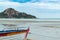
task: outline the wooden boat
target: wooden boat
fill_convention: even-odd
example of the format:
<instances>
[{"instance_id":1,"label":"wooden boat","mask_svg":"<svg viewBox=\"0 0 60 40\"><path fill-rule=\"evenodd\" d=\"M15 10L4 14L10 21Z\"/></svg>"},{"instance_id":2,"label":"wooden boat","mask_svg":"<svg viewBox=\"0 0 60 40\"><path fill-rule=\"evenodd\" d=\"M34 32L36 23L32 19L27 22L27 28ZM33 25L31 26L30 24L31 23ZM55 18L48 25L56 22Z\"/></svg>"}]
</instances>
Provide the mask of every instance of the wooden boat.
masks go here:
<instances>
[{"instance_id":1,"label":"wooden boat","mask_svg":"<svg viewBox=\"0 0 60 40\"><path fill-rule=\"evenodd\" d=\"M25 29L19 30L4 30L0 31L0 37L7 36L16 35L17 34L21 34L26 33L25 37L23 38L26 39L29 32L29 28L27 29L23 30Z\"/></svg>"}]
</instances>

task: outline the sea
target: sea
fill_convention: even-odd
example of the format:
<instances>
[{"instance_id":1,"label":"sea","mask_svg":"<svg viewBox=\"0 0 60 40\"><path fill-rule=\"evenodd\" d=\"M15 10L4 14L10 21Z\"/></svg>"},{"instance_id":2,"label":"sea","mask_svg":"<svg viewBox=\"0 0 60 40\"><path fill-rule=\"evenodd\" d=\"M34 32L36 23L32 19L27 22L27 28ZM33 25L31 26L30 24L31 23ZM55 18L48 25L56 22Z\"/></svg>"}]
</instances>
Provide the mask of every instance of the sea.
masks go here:
<instances>
[{"instance_id":1,"label":"sea","mask_svg":"<svg viewBox=\"0 0 60 40\"><path fill-rule=\"evenodd\" d=\"M6 28L9 29L10 28L11 29L22 28L26 27L27 29L29 26L30 30L29 33L27 37L27 39L32 40L60 40L60 18L41 18L39 19L0 19L0 30L5 30ZM24 40L22 39L21 39L20 34L16 34L18 35L7 36L3 37L0 37L0 40ZM18 26L10 26L12 27L8 26L3 26L3 24L14 24Z\"/></svg>"}]
</instances>

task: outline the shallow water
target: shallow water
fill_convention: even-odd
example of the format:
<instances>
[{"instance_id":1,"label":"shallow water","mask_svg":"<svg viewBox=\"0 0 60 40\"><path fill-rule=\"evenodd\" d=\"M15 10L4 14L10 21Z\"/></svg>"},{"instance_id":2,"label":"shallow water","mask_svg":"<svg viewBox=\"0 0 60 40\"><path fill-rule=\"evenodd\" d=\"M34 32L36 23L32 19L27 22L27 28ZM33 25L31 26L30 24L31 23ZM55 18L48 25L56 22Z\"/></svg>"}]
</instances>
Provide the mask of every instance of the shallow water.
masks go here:
<instances>
[{"instance_id":1,"label":"shallow water","mask_svg":"<svg viewBox=\"0 0 60 40\"><path fill-rule=\"evenodd\" d=\"M31 34L29 34L27 38L29 39L36 40L60 40L60 21L59 23L57 22L58 23L54 22L49 22L51 23L47 22L42 22L38 23L40 22L32 23L34 22L30 23L32 22L28 23L30 22L24 23L26 22L22 23L24 22L20 23L19 23L17 27L21 27L25 26L26 27L30 27L30 30ZM22 40L20 36L20 34L11 36L4 37L0 37L0 40ZM0 30L3 29L4 26L1 25L0 28L1 26ZM14 26L13 28L15 28Z\"/></svg>"}]
</instances>

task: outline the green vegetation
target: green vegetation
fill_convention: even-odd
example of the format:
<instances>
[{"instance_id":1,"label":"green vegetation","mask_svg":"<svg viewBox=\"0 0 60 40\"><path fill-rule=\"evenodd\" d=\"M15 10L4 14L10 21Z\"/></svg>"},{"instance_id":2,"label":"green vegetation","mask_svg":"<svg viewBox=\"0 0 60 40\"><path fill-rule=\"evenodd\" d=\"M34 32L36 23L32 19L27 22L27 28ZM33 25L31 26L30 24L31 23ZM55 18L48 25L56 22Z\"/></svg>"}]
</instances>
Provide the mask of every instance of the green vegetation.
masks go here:
<instances>
[{"instance_id":1,"label":"green vegetation","mask_svg":"<svg viewBox=\"0 0 60 40\"><path fill-rule=\"evenodd\" d=\"M19 12L11 8L9 8L0 13L0 18L37 18L35 16L28 14L27 14L24 12Z\"/></svg>"}]
</instances>

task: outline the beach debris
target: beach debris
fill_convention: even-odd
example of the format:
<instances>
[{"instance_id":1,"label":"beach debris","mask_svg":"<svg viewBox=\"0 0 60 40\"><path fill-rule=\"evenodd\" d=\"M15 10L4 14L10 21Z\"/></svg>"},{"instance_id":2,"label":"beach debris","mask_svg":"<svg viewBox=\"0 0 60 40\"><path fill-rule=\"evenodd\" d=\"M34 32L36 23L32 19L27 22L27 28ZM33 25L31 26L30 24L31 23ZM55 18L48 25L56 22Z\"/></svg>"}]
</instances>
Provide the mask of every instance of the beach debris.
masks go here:
<instances>
[{"instance_id":1,"label":"beach debris","mask_svg":"<svg viewBox=\"0 0 60 40\"><path fill-rule=\"evenodd\" d=\"M29 40L33 40L31 39L26 39Z\"/></svg>"}]
</instances>

